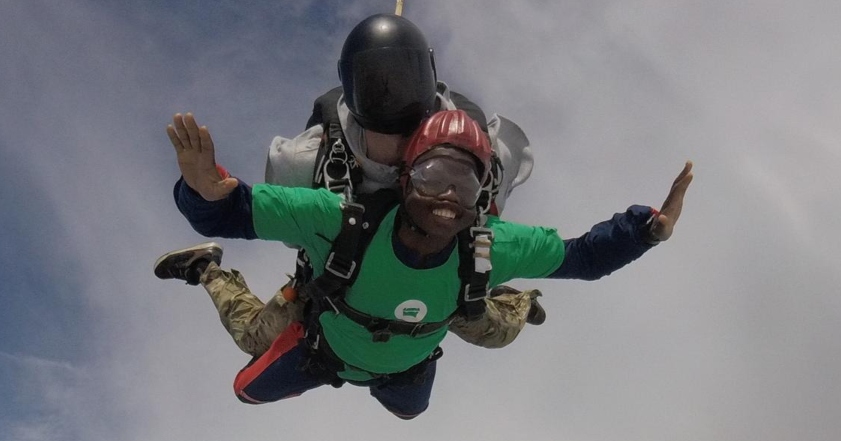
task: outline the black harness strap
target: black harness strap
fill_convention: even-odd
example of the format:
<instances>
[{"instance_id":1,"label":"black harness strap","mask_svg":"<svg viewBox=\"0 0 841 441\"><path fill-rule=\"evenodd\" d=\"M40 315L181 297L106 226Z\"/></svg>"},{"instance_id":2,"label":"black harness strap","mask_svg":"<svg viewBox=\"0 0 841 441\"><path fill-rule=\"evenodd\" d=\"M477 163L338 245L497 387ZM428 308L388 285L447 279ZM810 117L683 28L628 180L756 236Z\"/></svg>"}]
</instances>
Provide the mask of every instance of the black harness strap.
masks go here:
<instances>
[{"instance_id":1,"label":"black harness strap","mask_svg":"<svg viewBox=\"0 0 841 441\"><path fill-rule=\"evenodd\" d=\"M346 202L342 203L342 222L340 231L334 240L332 248L325 265L325 270L320 276L305 284L299 289L302 297L313 301L312 313L314 316L308 319L308 334L320 334L320 326L318 322L318 315L325 311L331 310L338 314L343 312L338 308L353 309L343 301L344 294L355 281L359 271L362 258L382 219L388 211L398 203L399 195L394 190L381 190L369 195L359 195L360 203ZM357 316L366 314L357 311ZM346 193L346 199L350 196Z\"/></svg>"},{"instance_id":2,"label":"black harness strap","mask_svg":"<svg viewBox=\"0 0 841 441\"><path fill-rule=\"evenodd\" d=\"M341 230L335 241L325 264L325 276L337 279L337 282L346 283L354 279L357 273L357 262L356 255L362 231L370 226L363 221L366 210L365 206L352 202L347 199L342 204L342 223Z\"/></svg>"},{"instance_id":3,"label":"black harness strap","mask_svg":"<svg viewBox=\"0 0 841 441\"><path fill-rule=\"evenodd\" d=\"M326 188L340 194L349 188L351 194L355 194L355 188L363 181L363 171L351 152L341 126L337 105L344 90L339 86L324 93L314 101L311 115L306 124L307 129L317 125L322 125L324 130L316 158L312 184L313 188ZM478 122L484 132L488 132L486 116L480 107L465 96L454 91L450 91L449 96L456 108L465 110L469 116ZM501 173L501 163L496 158L491 179L480 197L480 217L484 215L490 208L493 198L496 194ZM307 254L302 249L298 255L293 287L298 288L312 279L312 269ZM437 83L437 92L444 93L446 86L442 83Z\"/></svg>"},{"instance_id":4,"label":"black harness strap","mask_svg":"<svg viewBox=\"0 0 841 441\"><path fill-rule=\"evenodd\" d=\"M301 367L320 376L337 388L344 382L335 374L345 368L344 364L321 338L319 315L328 310L343 314L372 333L374 341L386 341L394 334L417 336L434 332L449 324L459 310L446 320L432 323L412 323L373 317L349 306L342 297L358 275L359 263L382 218L397 201L398 195L390 191L392 200L378 192L368 198L360 196L367 201L360 204L351 202L355 187L363 181L363 173L349 148L341 127L337 106L343 88L337 87L320 96L314 103L312 114L307 123L307 129L320 124L324 129L313 174L312 188L326 188L337 193L345 193L347 202L343 206L342 225L322 275L314 279L310 260L303 250L299 250L293 286L297 288L302 299L308 300L305 315L306 335L302 342L309 349L310 355ZM462 282L458 308L474 319L483 315L487 295L489 262L485 271L478 271L475 244L477 235L471 230L469 237L459 238L459 275ZM487 121L482 109L461 94L451 92L450 96L457 108L463 109L487 131ZM497 165L487 191L480 214L487 212L498 185L499 170ZM428 359L404 373L414 375L410 371L420 371L424 364L439 359L443 352L438 347Z\"/></svg>"},{"instance_id":5,"label":"black harness strap","mask_svg":"<svg viewBox=\"0 0 841 441\"><path fill-rule=\"evenodd\" d=\"M362 182L363 176L362 171L355 159L344 136L337 107L338 101L342 94L342 87L336 87L317 98L313 106L313 112L307 123L307 129L319 124L323 126L322 140L316 158L312 184L314 189L324 187L338 193L342 193L347 186L352 188Z\"/></svg>"},{"instance_id":6,"label":"black harness strap","mask_svg":"<svg viewBox=\"0 0 841 441\"><path fill-rule=\"evenodd\" d=\"M330 310L340 313L332 301L339 295L343 295L345 290L353 281L358 273L356 254L359 247L359 241L363 231L368 225L364 222L365 208L362 204L345 201L342 205L342 220L340 232L333 242L333 246L326 262L324 272L318 277L304 284L299 290L299 295L310 303L305 325L307 330L306 335L308 339L316 339L311 341L313 348L317 349L320 336L320 325L318 317L323 311Z\"/></svg>"},{"instance_id":7,"label":"black harness strap","mask_svg":"<svg viewBox=\"0 0 841 441\"><path fill-rule=\"evenodd\" d=\"M473 227L460 233L458 244L460 257L459 268L459 273L461 281L461 292L459 300L461 310L467 320L472 321L478 319L485 313L486 305L485 300L488 296L489 288L489 277L492 267L490 261L490 248L493 238L493 231L483 227Z\"/></svg>"},{"instance_id":8,"label":"black harness strap","mask_svg":"<svg viewBox=\"0 0 841 441\"><path fill-rule=\"evenodd\" d=\"M316 125L323 125L322 139L317 154L313 173L312 188L327 188L334 193L342 193L349 189L349 194L354 194L354 187L363 181L363 173L349 147L342 130L337 107L338 100L342 94L342 87L336 87L325 93L315 100L312 113L306 125L307 130ZM304 250L300 250L297 257L295 274L292 286L299 289L312 280L313 272L309 258Z\"/></svg>"},{"instance_id":9,"label":"black harness strap","mask_svg":"<svg viewBox=\"0 0 841 441\"><path fill-rule=\"evenodd\" d=\"M397 193L390 190L382 190L370 195L360 195L360 203L342 203L343 216L341 230L334 242L323 273L301 289L302 296L314 301L314 316L308 320L312 336L321 332L317 316L327 310L344 315L370 332L375 342L387 342L392 335L406 335L415 336L429 334L449 325L453 317L437 322L415 323L372 316L348 305L344 298L346 291L355 281L366 249L384 216L398 201ZM488 283L490 268L490 248L493 237L492 230L482 227L473 227L458 234L460 292L458 300L460 311L470 321L483 316L485 309L484 299L488 296Z\"/></svg>"},{"instance_id":10,"label":"black harness strap","mask_svg":"<svg viewBox=\"0 0 841 441\"><path fill-rule=\"evenodd\" d=\"M343 92L342 86L338 86L324 93L315 100L313 106L313 110L306 124L306 129L334 121L339 121L338 116L337 103Z\"/></svg>"},{"instance_id":11,"label":"black harness strap","mask_svg":"<svg viewBox=\"0 0 841 441\"><path fill-rule=\"evenodd\" d=\"M349 148L343 134L340 124L337 122L328 124L325 130L325 138L323 139L316 158L316 165L313 178L313 188L326 188L334 192L341 193L347 188L352 188L356 185L360 184L363 178L361 169Z\"/></svg>"},{"instance_id":12,"label":"black harness strap","mask_svg":"<svg viewBox=\"0 0 841 441\"><path fill-rule=\"evenodd\" d=\"M408 335L413 337L432 333L450 324L451 318L437 322L429 322L413 323L396 320L390 320L372 316L357 310L348 305L343 298L333 299L331 305L339 312L361 326L365 327L373 336L373 341L378 342L385 342L389 340L392 335Z\"/></svg>"},{"instance_id":13,"label":"black harness strap","mask_svg":"<svg viewBox=\"0 0 841 441\"><path fill-rule=\"evenodd\" d=\"M398 201L398 195L391 191L360 196L360 203L354 203L352 198L355 188L363 181L363 173L349 148L341 127L337 106L342 89L337 87L322 95L315 101L312 114L307 123L307 128L320 124L324 129L313 173L312 188L326 188L337 193L345 193L346 197L342 210L343 216L341 230L335 241L322 275L314 279L309 258L302 249L298 254L294 283L302 299L309 300L305 319L306 331L304 342L311 351L307 369L319 373L336 385L342 383L335 374L344 367L322 340L319 315L328 310L343 314L372 333L374 341L388 341L391 335L426 335L449 325L453 317L434 323L413 323L374 317L353 308L344 301L344 294L356 279L363 254L383 217ZM459 274L461 286L456 314L462 313L471 321L484 315L490 267L489 249L493 234L489 229L475 227L459 235ZM496 193L501 175L501 164L496 158L489 182L485 186L479 211L481 225ZM451 92L450 96L457 108L463 109L487 131L487 121L482 109L461 94ZM439 350L429 360L437 359L441 355Z\"/></svg>"},{"instance_id":14,"label":"black harness strap","mask_svg":"<svg viewBox=\"0 0 841 441\"><path fill-rule=\"evenodd\" d=\"M350 281L355 279L357 268L355 256L361 232L365 226L363 219L365 207L360 204L344 201L342 205L342 220L340 232L333 242L333 246L325 264L325 270L322 275L308 282L303 283L298 294L305 300L311 299L321 303L330 294L341 289ZM304 252L299 252L299 263L301 263L301 255L307 256ZM312 268L308 264L306 268Z\"/></svg>"},{"instance_id":15,"label":"black harness strap","mask_svg":"<svg viewBox=\"0 0 841 441\"><path fill-rule=\"evenodd\" d=\"M306 335L302 343L306 345L310 354L301 369L305 369L337 387L344 383L336 374L346 368L343 362L334 354L323 338L319 317L323 313L329 311L344 315L370 332L374 342L386 342L394 335L420 336L435 332L449 325L456 314L463 314L471 321L484 315L490 268L490 248L493 236L492 230L481 227L473 227L458 234L459 270L461 288L458 300L459 308L447 319L437 322L414 323L371 316L353 308L345 301L344 296L358 275L364 253L387 212L398 203L399 195L393 190L381 190L371 195L361 195L358 203L348 202L342 203L342 223L340 231L335 239L323 273L300 289L301 298L308 300L305 318ZM422 366L441 357L442 351L436 350L428 359L403 374L413 378L423 372Z\"/></svg>"}]
</instances>

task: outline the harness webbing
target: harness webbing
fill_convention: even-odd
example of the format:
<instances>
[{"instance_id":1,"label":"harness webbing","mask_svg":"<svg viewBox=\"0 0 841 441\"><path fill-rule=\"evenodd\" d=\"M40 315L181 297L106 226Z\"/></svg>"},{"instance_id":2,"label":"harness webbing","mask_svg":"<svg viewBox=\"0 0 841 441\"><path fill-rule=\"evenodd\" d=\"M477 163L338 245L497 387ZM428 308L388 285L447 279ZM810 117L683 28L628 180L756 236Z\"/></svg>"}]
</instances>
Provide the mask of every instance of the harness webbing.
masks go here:
<instances>
[{"instance_id":1,"label":"harness webbing","mask_svg":"<svg viewBox=\"0 0 841 441\"><path fill-rule=\"evenodd\" d=\"M489 275L492 268L490 260L490 249L493 238L493 231L484 227L474 227L459 233L459 274L461 281L461 295L459 299L460 306L467 320L472 321L478 319L484 314L486 306L484 299L489 296Z\"/></svg>"},{"instance_id":2,"label":"harness webbing","mask_svg":"<svg viewBox=\"0 0 841 441\"><path fill-rule=\"evenodd\" d=\"M391 190L381 190L373 194L360 196L360 203L342 203L343 216L341 229L335 240L323 274L301 287L302 296L313 301L312 315L308 321L313 326L312 333L321 332L317 317L323 312L331 310L338 314L343 314L372 333L373 341L385 342L393 335L426 335L450 324L453 316L439 322L413 323L376 317L354 309L344 301L344 295L357 277L365 251L383 218L398 201L398 194ZM480 317L484 312L485 304L484 300L488 295L488 283L490 268L490 250L493 234L489 228L473 227L458 234L460 293L458 299L459 309L453 314L462 313L470 320Z\"/></svg>"},{"instance_id":3,"label":"harness webbing","mask_svg":"<svg viewBox=\"0 0 841 441\"><path fill-rule=\"evenodd\" d=\"M385 342L389 340L392 335L408 335L413 337L432 333L450 324L451 318L437 322L427 322L413 323L396 320L390 320L372 316L357 310L348 305L343 298L339 298L330 301L331 305L337 311L361 326L365 327L372 334L374 342Z\"/></svg>"},{"instance_id":4,"label":"harness webbing","mask_svg":"<svg viewBox=\"0 0 841 441\"><path fill-rule=\"evenodd\" d=\"M362 254L385 213L386 204L379 202L371 204L377 198L370 198L360 212L361 205L347 202L343 206L342 230L335 241L322 276L313 280L309 258L303 250L299 251L293 285L306 298L321 298L315 308L321 311L329 309L344 314L373 333L376 341L386 341L390 334L420 335L435 331L448 324L451 319L433 324L427 323L420 327L406 322L390 321L370 316L352 308L341 298L355 279ZM314 103L313 112L307 123L307 128L320 124L324 127L313 176L313 188L326 188L337 193L345 193L347 201L351 201L356 187L363 179L362 171L349 148L341 127L337 105L343 89L337 87L319 97ZM469 321L484 315L485 305L484 298L488 296L488 277L490 269L489 248L493 235L489 229L475 227L459 235L459 275L461 282L459 308ZM501 179L501 162L495 157L491 175L480 197L478 225L483 225ZM487 131L486 118L482 110L463 95L450 91L450 97L457 107L466 111ZM378 212L376 216L368 211L375 207ZM443 92L444 84L438 84L439 92ZM395 199L388 208L397 203Z\"/></svg>"}]
</instances>

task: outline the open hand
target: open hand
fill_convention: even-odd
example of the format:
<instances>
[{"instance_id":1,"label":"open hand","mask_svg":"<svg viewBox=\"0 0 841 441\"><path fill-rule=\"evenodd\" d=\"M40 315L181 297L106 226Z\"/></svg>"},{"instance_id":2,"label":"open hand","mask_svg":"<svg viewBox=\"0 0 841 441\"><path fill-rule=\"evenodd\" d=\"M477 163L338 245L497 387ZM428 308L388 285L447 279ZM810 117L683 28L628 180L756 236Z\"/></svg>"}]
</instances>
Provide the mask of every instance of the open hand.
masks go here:
<instances>
[{"instance_id":1,"label":"open hand","mask_svg":"<svg viewBox=\"0 0 841 441\"><path fill-rule=\"evenodd\" d=\"M682 210L684 198L688 187L693 179L692 169L693 165L692 161L687 161L684 168L674 181L668 195L663 204L659 214L655 219L651 227L650 234L651 238L657 241L664 241L670 238L673 233L674 227L680 216Z\"/></svg>"},{"instance_id":2,"label":"open hand","mask_svg":"<svg viewBox=\"0 0 841 441\"><path fill-rule=\"evenodd\" d=\"M214 146L207 127L203 126L199 127L191 113L182 114L176 113L173 118L173 124L168 125L166 130L170 140L176 152L180 170L187 185L200 194L206 201L213 201L225 198L237 187L238 181L234 178L221 176L216 166Z\"/></svg>"}]
</instances>

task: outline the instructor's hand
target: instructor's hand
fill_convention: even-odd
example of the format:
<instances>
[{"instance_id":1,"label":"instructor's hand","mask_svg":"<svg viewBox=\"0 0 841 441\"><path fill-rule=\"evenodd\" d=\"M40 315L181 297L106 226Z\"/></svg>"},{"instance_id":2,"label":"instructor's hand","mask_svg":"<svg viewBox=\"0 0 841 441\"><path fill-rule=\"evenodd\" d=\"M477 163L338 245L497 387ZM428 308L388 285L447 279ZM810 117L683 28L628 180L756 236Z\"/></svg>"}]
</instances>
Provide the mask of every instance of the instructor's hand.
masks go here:
<instances>
[{"instance_id":1,"label":"instructor's hand","mask_svg":"<svg viewBox=\"0 0 841 441\"><path fill-rule=\"evenodd\" d=\"M674 227L680 217L686 192L693 179L692 169L693 165L692 161L687 161L684 168L674 181L670 191L662 206L659 214L654 221L651 227L650 234L651 238L657 241L664 241L670 238L673 233Z\"/></svg>"},{"instance_id":2,"label":"instructor's hand","mask_svg":"<svg viewBox=\"0 0 841 441\"><path fill-rule=\"evenodd\" d=\"M166 130L170 140L176 152L180 170L187 185L200 194L206 201L213 201L223 199L229 195L238 185L237 179L220 175L215 162L215 154L213 142L206 126L199 127L191 113L182 114L176 113L173 118L173 124L167 126Z\"/></svg>"}]
</instances>

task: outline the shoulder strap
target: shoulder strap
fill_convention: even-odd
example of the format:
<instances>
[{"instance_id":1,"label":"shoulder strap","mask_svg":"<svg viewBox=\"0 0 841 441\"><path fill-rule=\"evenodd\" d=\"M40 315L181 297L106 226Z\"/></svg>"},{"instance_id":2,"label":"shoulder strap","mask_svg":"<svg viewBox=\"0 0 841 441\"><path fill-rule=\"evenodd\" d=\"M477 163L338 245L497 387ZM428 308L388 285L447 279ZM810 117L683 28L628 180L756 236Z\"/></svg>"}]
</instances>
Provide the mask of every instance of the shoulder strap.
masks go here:
<instances>
[{"instance_id":1,"label":"shoulder strap","mask_svg":"<svg viewBox=\"0 0 841 441\"><path fill-rule=\"evenodd\" d=\"M314 126L323 124L326 121L338 121L338 113L336 105L343 92L341 86L331 89L320 96L314 101L312 113L307 122L306 129L308 129Z\"/></svg>"},{"instance_id":2,"label":"shoulder strap","mask_svg":"<svg viewBox=\"0 0 841 441\"><path fill-rule=\"evenodd\" d=\"M362 257L385 214L399 202L399 194L390 190L382 190L369 195L359 195L357 204L348 200L343 206L343 217L341 230L335 240L322 275L308 283L309 276L299 280L304 283L305 296L314 299L325 299L336 312L340 312L335 302L343 303L339 306L347 315L349 307L343 301L344 292L356 279ZM324 132L317 156L313 184L314 188L324 187L336 192L352 193L354 185L362 181L361 170L347 145L338 115L337 104L342 92L341 87L336 87L317 98L314 103L313 112L307 123L307 129L319 123L324 126ZM488 295L488 283L490 268L490 247L493 236L492 230L482 227L474 227L459 234L459 276L461 280L461 287L458 301L460 309L470 321L478 318L485 312L485 299ZM487 120L481 108L462 94L450 90L450 97L457 108L464 110L487 132ZM490 183L486 187L486 203L492 201L501 171L496 160ZM301 267L307 267L306 255L300 251L296 280Z\"/></svg>"},{"instance_id":3,"label":"shoulder strap","mask_svg":"<svg viewBox=\"0 0 841 441\"><path fill-rule=\"evenodd\" d=\"M393 331L389 328L392 321L378 319L351 308L343 299L347 290L355 281L361 267L361 262L366 250L384 217L399 201L399 194L392 190L381 190L369 195L360 195L358 203L350 202L343 203L342 210L343 215L341 229L334 241L322 274L302 287L301 294L312 303L306 319L310 346L316 345L320 329L318 317L323 311L332 310L338 314L343 314L352 320L366 327L374 336L375 341L387 341ZM398 332L418 332L425 331L420 325L410 329L394 329Z\"/></svg>"},{"instance_id":4,"label":"shoulder strap","mask_svg":"<svg viewBox=\"0 0 841 441\"><path fill-rule=\"evenodd\" d=\"M311 282L306 284L303 289L307 297L318 300L327 298L333 300L343 296L346 289L353 284L359 272L361 259L381 222L390 209L398 203L399 197L396 191L390 190L381 190L369 195L360 195L358 202L345 201L342 205L342 222L340 231L336 237L325 265L325 271L318 277Z\"/></svg>"},{"instance_id":5,"label":"shoulder strap","mask_svg":"<svg viewBox=\"0 0 841 441\"><path fill-rule=\"evenodd\" d=\"M343 92L341 87L336 87L321 95L314 101L312 113L307 122L306 129L319 125L323 125L323 132L316 158L313 176L311 184L312 188L325 188L337 193L343 193L346 189L353 192L354 186L360 184L363 178L362 171L352 154L343 133L337 107L338 101ZM304 250L300 250L297 257L295 275L293 279L295 288L312 281L312 270L309 258Z\"/></svg>"},{"instance_id":6,"label":"shoulder strap","mask_svg":"<svg viewBox=\"0 0 841 441\"><path fill-rule=\"evenodd\" d=\"M459 259L459 275L461 282L460 294L458 299L459 309L468 321L476 320L484 314L486 305L485 300L489 295L489 277L492 267L490 259L490 250L493 239L493 232L490 228L474 226L459 233L458 237Z\"/></svg>"},{"instance_id":7,"label":"shoulder strap","mask_svg":"<svg viewBox=\"0 0 841 441\"><path fill-rule=\"evenodd\" d=\"M363 225L360 231L356 246L353 252L355 261L360 262L363 256L386 214L400 202L400 196L398 191L389 189L382 189L370 194L361 194L355 197L359 204L365 207L365 211L362 220ZM348 286L353 283L358 275L358 264L357 271L349 281Z\"/></svg>"},{"instance_id":8,"label":"shoulder strap","mask_svg":"<svg viewBox=\"0 0 841 441\"><path fill-rule=\"evenodd\" d=\"M316 158L312 184L313 188L326 188L334 192L341 193L349 186L352 191L354 186L360 184L363 178L362 171L355 159L348 145L342 129L337 107L338 101L342 94L342 87L337 87L327 92L316 99L313 106L313 111L307 123L307 129L320 123L324 128Z\"/></svg>"}]
</instances>

